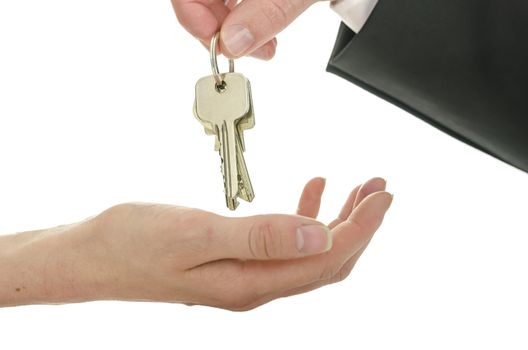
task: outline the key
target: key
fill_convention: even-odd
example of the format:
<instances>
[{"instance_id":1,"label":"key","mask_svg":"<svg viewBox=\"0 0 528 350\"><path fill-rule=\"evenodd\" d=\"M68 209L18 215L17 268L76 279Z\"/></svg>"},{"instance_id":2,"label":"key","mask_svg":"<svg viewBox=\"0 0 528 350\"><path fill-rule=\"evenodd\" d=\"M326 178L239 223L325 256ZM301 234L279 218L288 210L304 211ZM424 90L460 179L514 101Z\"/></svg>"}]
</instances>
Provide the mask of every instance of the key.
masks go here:
<instances>
[{"instance_id":1,"label":"key","mask_svg":"<svg viewBox=\"0 0 528 350\"><path fill-rule=\"evenodd\" d=\"M244 131L253 128L255 124L254 112L253 107L251 87L248 79L247 84L249 104L249 110L247 115L238 122L237 127L238 134L237 153L237 162L239 170L240 180L239 184L240 198L250 202L254 199L254 194L253 189L243 154L245 152Z\"/></svg>"},{"instance_id":2,"label":"key","mask_svg":"<svg viewBox=\"0 0 528 350\"><path fill-rule=\"evenodd\" d=\"M246 116L240 119L237 125L238 133L238 143L240 146L239 148L237 144L237 164L239 176L239 197L250 203L254 198L254 193L247 169L243 153L245 150L244 138L243 132L248 129L252 128L255 124L255 120L253 112L253 108L251 92L251 88L248 80L246 78L248 92L249 106L249 110ZM215 150L219 152L220 143L219 139L210 123L204 126L205 132L209 135L215 135Z\"/></svg>"},{"instance_id":3,"label":"key","mask_svg":"<svg viewBox=\"0 0 528 350\"><path fill-rule=\"evenodd\" d=\"M254 127L255 126L255 122L253 109L251 89L249 81L246 79L248 84L247 87L249 96L248 97L250 105L248 114L244 117L238 122L237 127L240 137L241 146L243 151L245 151L245 147L244 136L243 132ZM220 143L216 134L213 127L209 124L204 126L204 129L207 135L215 135L215 150L219 152Z\"/></svg>"},{"instance_id":4,"label":"key","mask_svg":"<svg viewBox=\"0 0 528 350\"><path fill-rule=\"evenodd\" d=\"M241 147L244 152L245 150L244 131L252 128L255 126L255 122L253 106L252 97L251 87L249 81L250 80L247 80L248 86L247 84L249 102L250 104L250 110L245 118L241 119L237 125L240 137Z\"/></svg>"},{"instance_id":5,"label":"key","mask_svg":"<svg viewBox=\"0 0 528 350\"><path fill-rule=\"evenodd\" d=\"M196 85L196 96L194 109L195 115L204 127L207 133L213 132L216 136L218 148L222 162L222 168L227 206L233 211L238 205L237 197L250 201L255 198L243 156L242 144L238 124L243 118L247 118L252 110L250 100L249 83L245 77L237 73L223 74L223 87L219 87L216 83L214 75L200 79Z\"/></svg>"},{"instance_id":6,"label":"key","mask_svg":"<svg viewBox=\"0 0 528 350\"><path fill-rule=\"evenodd\" d=\"M244 131L253 127L255 123L250 84L248 80L240 74L234 74L234 61L229 59L229 74L219 74L217 59L217 45L220 35L219 31L213 36L210 46L210 61L213 75L199 80L196 86L196 96L194 106L194 114L204 127L205 132L210 135L215 135L215 148L221 156L221 169L223 175L227 206L233 211L238 205L237 197L252 202L254 194L243 154L245 148Z\"/></svg>"}]
</instances>

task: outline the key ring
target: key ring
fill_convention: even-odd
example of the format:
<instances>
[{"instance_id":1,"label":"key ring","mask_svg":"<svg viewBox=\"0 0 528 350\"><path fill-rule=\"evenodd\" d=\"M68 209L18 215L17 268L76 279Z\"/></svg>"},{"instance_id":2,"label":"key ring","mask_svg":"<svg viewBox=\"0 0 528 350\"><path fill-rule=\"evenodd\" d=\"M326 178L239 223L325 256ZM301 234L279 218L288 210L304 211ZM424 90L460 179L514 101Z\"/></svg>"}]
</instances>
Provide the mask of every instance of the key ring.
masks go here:
<instances>
[{"instance_id":1,"label":"key ring","mask_svg":"<svg viewBox=\"0 0 528 350\"><path fill-rule=\"evenodd\" d=\"M225 82L223 79L223 74L220 74L219 71L217 59L217 46L218 40L220 36L220 32L217 32L212 38L210 45L210 58L211 66L216 84L217 89L221 90L225 89ZM234 60L229 58L229 72L232 73L234 72Z\"/></svg>"}]
</instances>

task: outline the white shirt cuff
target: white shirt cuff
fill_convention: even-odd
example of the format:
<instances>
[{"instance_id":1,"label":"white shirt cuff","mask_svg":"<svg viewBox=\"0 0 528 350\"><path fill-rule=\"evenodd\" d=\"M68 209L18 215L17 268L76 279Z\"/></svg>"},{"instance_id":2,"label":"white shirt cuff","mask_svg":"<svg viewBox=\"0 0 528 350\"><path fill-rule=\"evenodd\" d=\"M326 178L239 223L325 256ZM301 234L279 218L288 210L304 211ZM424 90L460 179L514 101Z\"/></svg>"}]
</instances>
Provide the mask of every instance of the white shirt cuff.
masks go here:
<instances>
[{"instance_id":1,"label":"white shirt cuff","mask_svg":"<svg viewBox=\"0 0 528 350\"><path fill-rule=\"evenodd\" d=\"M352 30L357 33L359 32L365 23L372 12L378 1L379 0L335 0L330 3L330 7L337 13L339 14L345 24Z\"/></svg>"}]
</instances>

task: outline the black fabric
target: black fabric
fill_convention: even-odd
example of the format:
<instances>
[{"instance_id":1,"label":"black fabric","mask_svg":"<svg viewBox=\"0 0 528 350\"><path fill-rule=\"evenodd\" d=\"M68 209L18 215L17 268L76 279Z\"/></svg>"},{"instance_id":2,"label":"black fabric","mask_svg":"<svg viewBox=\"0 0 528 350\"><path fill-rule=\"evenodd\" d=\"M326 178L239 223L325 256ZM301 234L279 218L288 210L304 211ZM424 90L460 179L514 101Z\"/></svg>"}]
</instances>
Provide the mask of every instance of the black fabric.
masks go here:
<instances>
[{"instance_id":1,"label":"black fabric","mask_svg":"<svg viewBox=\"0 0 528 350\"><path fill-rule=\"evenodd\" d=\"M356 35L342 23L327 69L406 110L458 139L523 170L528 172L528 0L380 0L361 32Z\"/></svg>"}]
</instances>

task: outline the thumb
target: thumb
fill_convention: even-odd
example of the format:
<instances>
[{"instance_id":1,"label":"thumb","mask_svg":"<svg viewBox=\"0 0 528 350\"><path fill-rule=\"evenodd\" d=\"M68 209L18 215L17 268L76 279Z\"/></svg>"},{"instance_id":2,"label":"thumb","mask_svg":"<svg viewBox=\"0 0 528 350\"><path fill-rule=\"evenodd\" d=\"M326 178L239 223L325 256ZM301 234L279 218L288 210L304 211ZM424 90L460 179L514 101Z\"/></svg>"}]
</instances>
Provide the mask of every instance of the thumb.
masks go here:
<instances>
[{"instance_id":1,"label":"thumb","mask_svg":"<svg viewBox=\"0 0 528 350\"><path fill-rule=\"evenodd\" d=\"M217 227L223 238L221 244L216 245L215 250L221 250L216 252L224 258L230 258L260 260L277 260L297 258L322 253L329 250L332 245L332 238L330 228L312 219L300 216L274 214L276 215L262 215L243 218L223 218Z\"/></svg>"},{"instance_id":2,"label":"thumb","mask_svg":"<svg viewBox=\"0 0 528 350\"><path fill-rule=\"evenodd\" d=\"M221 36L222 52L229 57L235 58L249 54L263 45L273 38L281 31L285 28L317 0L244 0L232 10L225 20L222 25Z\"/></svg>"}]
</instances>

